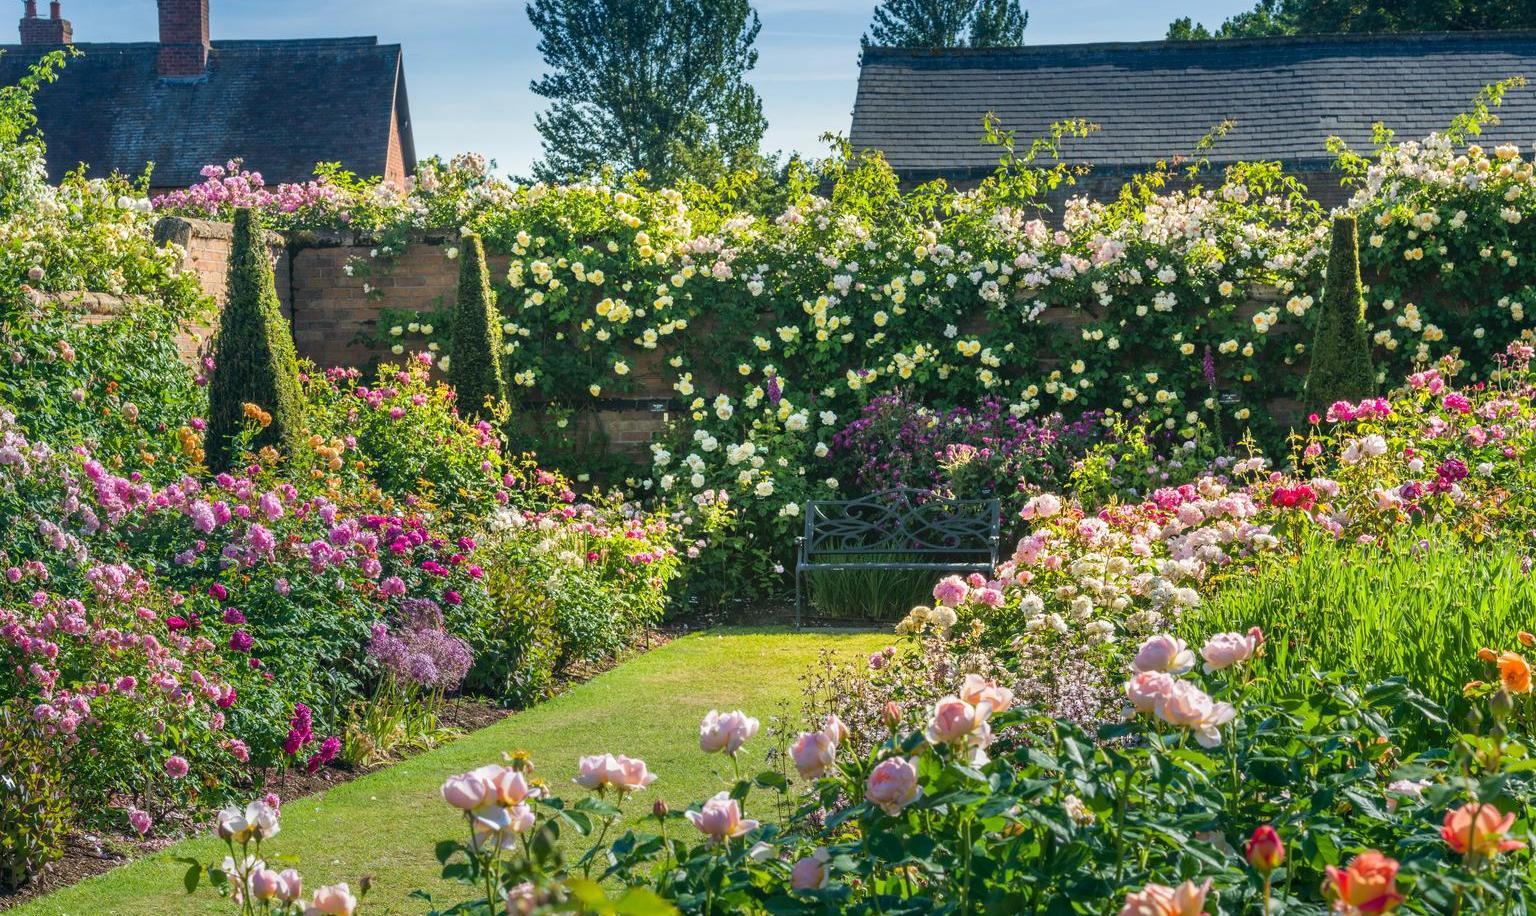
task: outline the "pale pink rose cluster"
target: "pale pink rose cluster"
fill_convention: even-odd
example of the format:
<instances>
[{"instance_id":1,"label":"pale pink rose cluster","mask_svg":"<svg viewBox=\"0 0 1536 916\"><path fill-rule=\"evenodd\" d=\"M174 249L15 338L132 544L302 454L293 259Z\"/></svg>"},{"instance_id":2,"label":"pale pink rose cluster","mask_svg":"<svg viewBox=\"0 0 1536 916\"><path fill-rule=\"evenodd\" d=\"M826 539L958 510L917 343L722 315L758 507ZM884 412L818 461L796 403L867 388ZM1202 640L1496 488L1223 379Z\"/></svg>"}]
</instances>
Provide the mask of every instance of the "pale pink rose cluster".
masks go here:
<instances>
[{"instance_id":1,"label":"pale pink rose cluster","mask_svg":"<svg viewBox=\"0 0 1536 916\"><path fill-rule=\"evenodd\" d=\"M579 772L574 782L583 787L603 794L609 789L616 791L621 799L626 795L649 786L657 777L648 770L644 761L622 755L604 754L581 757L578 766Z\"/></svg>"},{"instance_id":2,"label":"pale pink rose cluster","mask_svg":"<svg viewBox=\"0 0 1536 916\"><path fill-rule=\"evenodd\" d=\"M539 796L539 791L531 786L523 773L515 768L498 764L490 764L466 773L449 777L441 787L441 795L448 804L465 812L471 825L473 846L477 850L489 848L513 849L519 837L533 829L537 820L535 812L528 802Z\"/></svg>"},{"instance_id":3,"label":"pale pink rose cluster","mask_svg":"<svg viewBox=\"0 0 1536 916\"><path fill-rule=\"evenodd\" d=\"M1189 730L1201 746L1209 748L1221 744L1220 728L1236 718L1236 710L1229 703L1216 701L1195 684L1177 678L1194 667L1194 656L1183 641L1168 635L1158 635L1148 639L1140 646L1132 663L1134 674L1125 687L1127 699L1135 713L1154 716L1168 724ZM1223 634L1209 642L1202 652L1207 660L1206 671L1220 670L1253 657L1262 641L1262 635L1256 628L1247 635Z\"/></svg>"},{"instance_id":4,"label":"pale pink rose cluster","mask_svg":"<svg viewBox=\"0 0 1536 916\"><path fill-rule=\"evenodd\" d=\"M707 753L724 753L733 757L745 743L759 732L760 722L739 710L723 714L711 708L700 725L700 748Z\"/></svg>"},{"instance_id":5,"label":"pale pink rose cluster","mask_svg":"<svg viewBox=\"0 0 1536 916\"><path fill-rule=\"evenodd\" d=\"M275 906L285 910L300 902L303 892L303 881L299 872L292 867L279 871L255 855L245 855L238 861L231 855L224 859L222 870L235 888L235 899L243 904L248 901L261 904L264 912ZM220 811L215 822L218 835L225 840L232 854L238 844L243 852L254 842L259 854L261 842L280 833L279 813L275 794L251 802L243 809L231 806ZM319 887L302 909L303 916L353 916L358 906L358 900L346 883Z\"/></svg>"},{"instance_id":6,"label":"pale pink rose cluster","mask_svg":"<svg viewBox=\"0 0 1536 916\"><path fill-rule=\"evenodd\" d=\"M801 777L807 780L819 779L827 774L836 764L836 749L848 739L849 731L836 714L828 716L821 730L801 733L791 747L791 757Z\"/></svg>"},{"instance_id":7,"label":"pale pink rose cluster","mask_svg":"<svg viewBox=\"0 0 1536 916\"><path fill-rule=\"evenodd\" d=\"M1188 880L1176 888L1155 884L1148 884L1141 891L1128 894L1119 916L1203 916L1212 882L1209 878L1200 885Z\"/></svg>"},{"instance_id":8,"label":"pale pink rose cluster","mask_svg":"<svg viewBox=\"0 0 1536 916\"><path fill-rule=\"evenodd\" d=\"M1014 696L1011 690L973 673L966 676L958 695L946 696L937 702L925 732L926 741L935 746L952 746L967 751L972 763L979 765L987 760L986 749L991 743L993 735L989 720L994 713L1006 711L1013 705Z\"/></svg>"}]
</instances>

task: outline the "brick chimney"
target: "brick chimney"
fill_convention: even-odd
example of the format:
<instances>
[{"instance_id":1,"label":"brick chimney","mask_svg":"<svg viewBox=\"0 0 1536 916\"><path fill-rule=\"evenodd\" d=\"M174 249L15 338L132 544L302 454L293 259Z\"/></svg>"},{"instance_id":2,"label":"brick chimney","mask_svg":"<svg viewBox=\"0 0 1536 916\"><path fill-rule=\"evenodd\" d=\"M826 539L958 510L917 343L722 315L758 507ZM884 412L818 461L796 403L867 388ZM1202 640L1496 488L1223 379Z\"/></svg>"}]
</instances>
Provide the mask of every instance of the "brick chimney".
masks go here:
<instances>
[{"instance_id":1,"label":"brick chimney","mask_svg":"<svg viewBox=\"0 0 1536 916\"><path fill-rule=\"evenodd\" d=\"M209 0L158 0L160 47L158 57L158 70L161 77L175 79L198 79L206 74L210 44L209 13Z\"/></svg>"},{"instance_id":2,"label":"brick chimney","mask_svg":"<svg viewBox=\"0 0 1536 916\"><path fill-rule=\"evenodd\" d=\"M26 0L24 17L20 23L20 40L23 45L63 45L72 43L72 27L70 22L62 18L60 0L53 0L50 5L50 16L47 20L39 17L37 0Z\"/></svg>"}]
</instances>

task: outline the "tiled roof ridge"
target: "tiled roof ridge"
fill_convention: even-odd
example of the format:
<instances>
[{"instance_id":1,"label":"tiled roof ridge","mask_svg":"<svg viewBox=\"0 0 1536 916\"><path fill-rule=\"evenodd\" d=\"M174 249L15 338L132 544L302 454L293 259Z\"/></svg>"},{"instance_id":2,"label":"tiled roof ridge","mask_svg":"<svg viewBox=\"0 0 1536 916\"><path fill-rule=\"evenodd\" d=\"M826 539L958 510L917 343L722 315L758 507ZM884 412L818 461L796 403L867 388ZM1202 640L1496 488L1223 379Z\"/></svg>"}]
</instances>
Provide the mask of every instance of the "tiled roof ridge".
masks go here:
<instances>
[{"instance_id":1,"label":"tiled roof ridge","mask_svg":"<svg viewBox=\"0 0 1536 916\"><path fill-rule=\"evenodd\" d=\"M1264 49L1299 49L1328 46L1370 46L1388 48L1471 42L1495 44L1500 43L1536 42L1536 30L1463 31L1372 33L1325 33L1257 38L1063 43L981 48L918 48L871 46L863 49L863 64L902 60L988 60L1039 57L1055 57L1112 52L1201 51L1217 54L1228 51Z\"/></svg>"}]
</instances>

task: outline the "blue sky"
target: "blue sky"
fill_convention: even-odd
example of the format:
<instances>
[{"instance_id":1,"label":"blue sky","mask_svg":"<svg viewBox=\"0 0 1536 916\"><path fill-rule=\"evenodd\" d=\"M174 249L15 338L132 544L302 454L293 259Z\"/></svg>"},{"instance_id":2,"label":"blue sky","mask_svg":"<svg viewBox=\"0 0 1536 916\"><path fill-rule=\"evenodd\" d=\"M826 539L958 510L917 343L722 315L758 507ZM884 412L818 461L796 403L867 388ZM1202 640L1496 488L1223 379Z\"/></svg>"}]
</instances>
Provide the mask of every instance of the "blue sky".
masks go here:
<instances>
[{"instance_id":1,"label":"blue sky","mask_svg":"<svg viewBox=\"0 0 1536 916\"><path fill-rule=\"evenodd\" d=\"M541 151L533 120L543 101L527 89L544 65L536 50L537 38L519 0L211 0L213 39L372 35L404 45L418 151L424 155L475 150L496 159L504 171L524 172ZM818 137L828 131L847 133L855 88L859 40L874 8L874 0L754 0L762 23L759 65L750 77L763 99L769 127L764 146L770 150L822 152ZM1243 0L1025 0L1032 19L1026 37L1032 44L1159 39L1171 19L1188 14L1211 25L1253 3ZM77 42L155 40L156 0L63 0L64 16L73 22Z\"/></svg>"}]
</instances>

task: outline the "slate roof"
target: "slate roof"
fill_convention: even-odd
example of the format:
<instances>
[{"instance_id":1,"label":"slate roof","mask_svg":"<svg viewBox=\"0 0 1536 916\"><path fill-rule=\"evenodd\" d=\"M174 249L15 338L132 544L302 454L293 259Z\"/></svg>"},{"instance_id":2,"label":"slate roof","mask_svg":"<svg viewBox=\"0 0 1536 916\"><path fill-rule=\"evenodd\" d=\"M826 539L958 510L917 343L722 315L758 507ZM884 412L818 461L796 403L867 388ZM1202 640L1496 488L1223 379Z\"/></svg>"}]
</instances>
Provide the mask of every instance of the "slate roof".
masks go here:
<instances>
[{"instance_id":1,"label":"slate roof","mask_svg":"<svg viewBox=\"0 0 1536 916\"><path fill-rule=\"evenodd\" d=\"M398 97L406 171L414 171L415 161L400 45L382 45L370 38L216 42L206 78L195 80L162 79L157 72L158 43L85 43L74 45L83 55L69 60L56 83L43 86L37 94L39 126L48 145L50 178L56 179L83 161L93 177L117 170L136 177L150 160L155 163L152 183L157 189L199 182L202 166L240 156L269 183L309 179L317 162L340 161L363 177L385 174L391 122ZM0 45L0 84L13 84L46 48Z\"/></svg>"},{"instance_id":2,"label":"slate roof","mask_svg":"<svg viewBox=\"0 0 1536 916\"><path fill-rule=\"evenodd\" d=\"M872 47L864 53L849 139L857 149L880 149L904 180L979 177L996 168L999 150L981 143L981 118L990 110L1025 144L1060 119L1083 118L1100 126L1098 133L1063 144L1063 159L1114 169L1131 169L1190 152L1213 126L1231 118L1237 124L1208 156L1214 163L1273 158L1298 167L1331 161L1324 144L1329 135L1340 135L1356 149L1370 149L1373 123L1383 121L1402 138L1419 138L1448 126L1484 86L1512 76L1536 77L1536 32L1489 32L1174 42L1114 43L932 51ZM1484 132L1485 142L1536 142L1536 88L1511 91L1500 113L1503 123Z\"/></svg>"}]
</instances>

